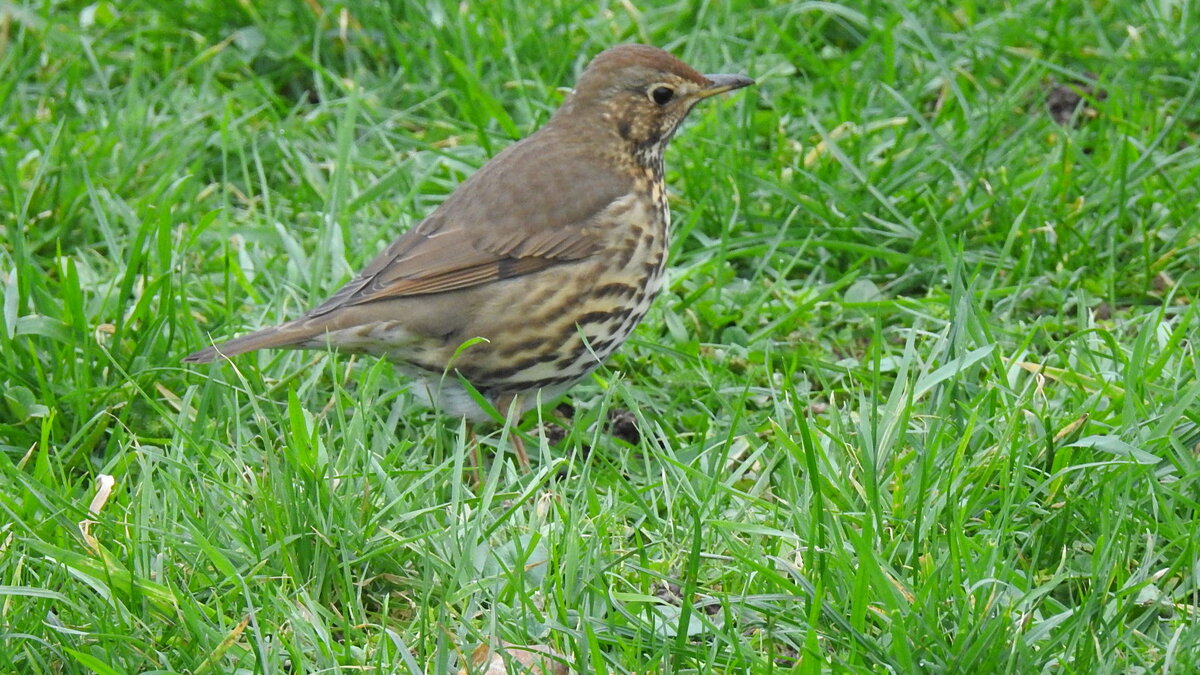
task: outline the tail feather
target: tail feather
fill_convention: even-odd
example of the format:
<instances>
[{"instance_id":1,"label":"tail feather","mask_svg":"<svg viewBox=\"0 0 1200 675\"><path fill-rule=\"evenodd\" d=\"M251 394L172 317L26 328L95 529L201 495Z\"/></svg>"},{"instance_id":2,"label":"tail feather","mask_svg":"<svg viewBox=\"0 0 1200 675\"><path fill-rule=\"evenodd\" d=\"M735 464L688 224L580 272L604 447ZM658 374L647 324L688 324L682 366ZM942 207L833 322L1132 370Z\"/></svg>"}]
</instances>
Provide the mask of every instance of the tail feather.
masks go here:
<instances>
[{"instance_id":1,"label":"tail feather","mask_svg":"<svg viewBox=\"0 0 1200 675\"><path fill-rule=\"evenodd\" d=\"M206 363L215 361L219 358L228 358L249 352L265 348L294 347L311 338L310 334L294 330L288 330L289 326L283 325L264 329L211 346L188 355L181 360L185 363Z\"/></svg>"}]
</instances>

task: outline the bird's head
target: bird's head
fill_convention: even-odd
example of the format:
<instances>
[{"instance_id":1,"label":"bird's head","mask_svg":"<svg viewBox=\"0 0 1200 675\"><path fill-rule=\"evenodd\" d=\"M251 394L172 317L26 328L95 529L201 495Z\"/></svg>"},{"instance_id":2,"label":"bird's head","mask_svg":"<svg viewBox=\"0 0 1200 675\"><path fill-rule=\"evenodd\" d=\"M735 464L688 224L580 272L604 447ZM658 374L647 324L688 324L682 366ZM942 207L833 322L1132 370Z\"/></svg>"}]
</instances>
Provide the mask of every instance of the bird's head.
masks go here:
<instances>
[{"instance_id":1,"label":"bird's head","mask_svg":"<svg viewBox=\"0 0 1200 675\"><path fill-rule=\"evenodd\" d=\"M650 46L630 44L613 47L596 56L581 75L574 91L556 114L555 121L589 126L602 125L626 143L641 164L661 163L662 150L688 113L697 102L714 95L753 84L754 80L740 75L702 74L665 51Z\"/></svg>"}]
</instances>

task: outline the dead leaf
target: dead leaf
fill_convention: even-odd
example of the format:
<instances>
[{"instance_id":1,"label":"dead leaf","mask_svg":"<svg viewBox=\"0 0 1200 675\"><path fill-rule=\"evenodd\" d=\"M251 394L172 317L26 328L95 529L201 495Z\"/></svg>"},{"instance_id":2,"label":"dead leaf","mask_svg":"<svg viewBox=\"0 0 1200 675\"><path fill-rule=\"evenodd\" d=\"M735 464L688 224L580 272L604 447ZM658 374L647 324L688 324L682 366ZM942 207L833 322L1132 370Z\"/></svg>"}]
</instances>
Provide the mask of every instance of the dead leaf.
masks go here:
<instances>
[{"instance_id":1,"label":"dead leaf","mask_svg":"<svg viewBox=\"0 0 1200 675\"><path fill-rule=\"evenodd\" d=\"M518 646L502 641L497 649L493 649L489 644L482 644L472 652L469 668L465 667L459 671L458 675L508 675L512 674L543 675L567 675L570 671L565 657L546 646L540 645Z\"/></svg>"}]
</instances>

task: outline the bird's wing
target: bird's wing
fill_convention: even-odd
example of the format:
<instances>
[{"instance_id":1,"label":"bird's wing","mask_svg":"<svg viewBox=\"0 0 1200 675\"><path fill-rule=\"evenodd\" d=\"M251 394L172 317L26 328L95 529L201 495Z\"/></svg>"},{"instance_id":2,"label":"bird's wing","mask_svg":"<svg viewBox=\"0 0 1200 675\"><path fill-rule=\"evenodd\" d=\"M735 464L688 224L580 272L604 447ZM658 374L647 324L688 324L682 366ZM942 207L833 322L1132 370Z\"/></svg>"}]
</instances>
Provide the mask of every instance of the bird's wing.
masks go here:
<instances>
[{"instance_id":1,"label":"bird's wing","mask_svg":"<svg viewBox=\"0 0 1200 675\"><path fill-rule=\"evenodd\" d=\"M386 248L357 277L306 316L310 318L343 307L408 296L449 291L536 272L556 264L583 259L595 253L601 244L602 214L630 190L630 179L589 157L584 149L573 149L570 143L562 144L536 134L506 149L465 182L430 216Z\"/></svg>"}]
</instances>

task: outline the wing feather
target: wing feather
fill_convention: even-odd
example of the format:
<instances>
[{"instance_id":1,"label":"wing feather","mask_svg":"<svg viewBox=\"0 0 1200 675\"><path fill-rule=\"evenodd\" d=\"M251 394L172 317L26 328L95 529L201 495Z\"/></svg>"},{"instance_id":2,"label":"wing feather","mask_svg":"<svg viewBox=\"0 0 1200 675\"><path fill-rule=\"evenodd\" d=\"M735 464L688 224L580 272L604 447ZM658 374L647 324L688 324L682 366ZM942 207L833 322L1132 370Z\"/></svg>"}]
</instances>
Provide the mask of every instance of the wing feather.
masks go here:
<instances>
[{"instance_id":1,"label":"wing feather","mask_svg":"<svg viewBox=\"0 0 1200 675\"><path fill-rule=\"evenodd\" d=\"M540 271L554 265L580 260L597 253L602 243L605 211L629 192L631 179L580 145L556 137L557 129L550 125L508 148L472 176L431 215L382 251L358 276L305 316L311 318L344 307L408 296L446 292Z\"/></svg>"}]
</instances>

